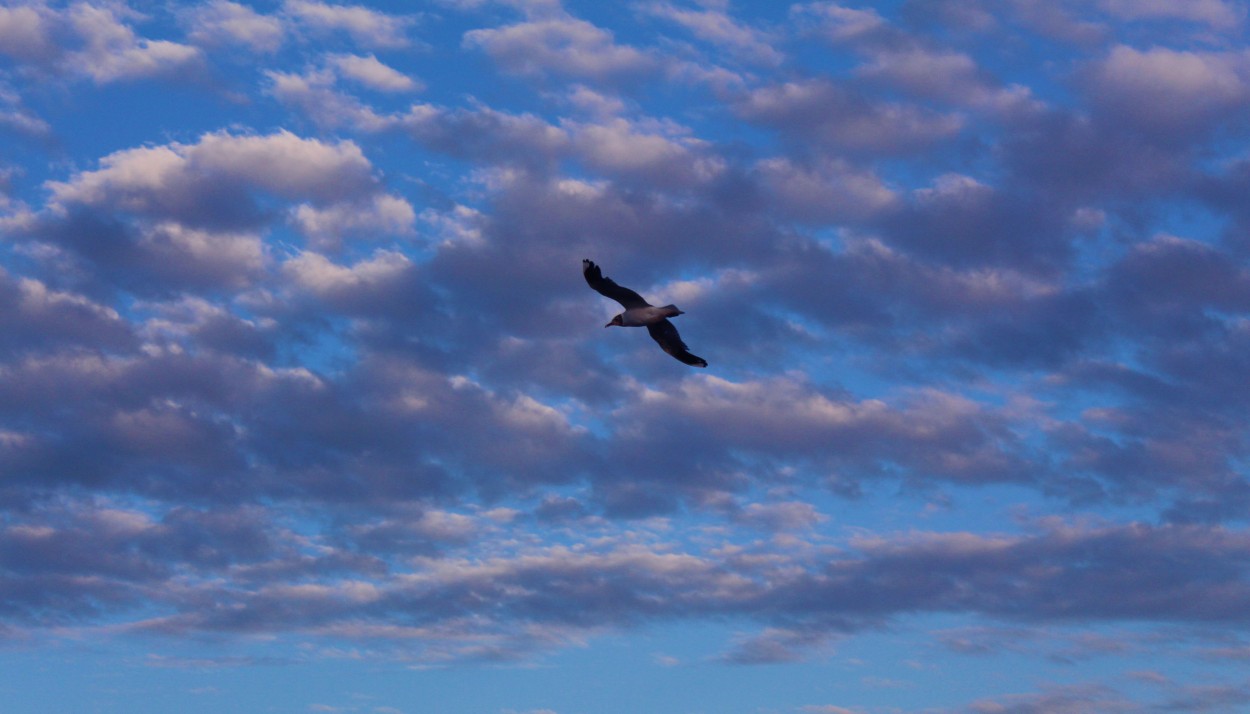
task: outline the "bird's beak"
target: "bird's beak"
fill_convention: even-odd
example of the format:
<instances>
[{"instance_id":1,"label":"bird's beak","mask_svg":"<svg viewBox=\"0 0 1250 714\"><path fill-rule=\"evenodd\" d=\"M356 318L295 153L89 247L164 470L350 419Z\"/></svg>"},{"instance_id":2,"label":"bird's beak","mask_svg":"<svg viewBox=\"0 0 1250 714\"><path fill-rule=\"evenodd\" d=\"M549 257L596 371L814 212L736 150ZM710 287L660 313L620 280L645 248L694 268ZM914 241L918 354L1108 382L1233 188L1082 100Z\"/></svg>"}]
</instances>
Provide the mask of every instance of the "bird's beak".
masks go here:
<instances>
[{"instance_id":1,"label":"bird's beak","mask_svg":"<svg viewBox=\"0 0 1250 714\"><path fill-rule=\"evenodd\" d=\"M612 326L615 323L610 322L604 325L605 328L608 327Z\"/></svg>"}]
</instances>

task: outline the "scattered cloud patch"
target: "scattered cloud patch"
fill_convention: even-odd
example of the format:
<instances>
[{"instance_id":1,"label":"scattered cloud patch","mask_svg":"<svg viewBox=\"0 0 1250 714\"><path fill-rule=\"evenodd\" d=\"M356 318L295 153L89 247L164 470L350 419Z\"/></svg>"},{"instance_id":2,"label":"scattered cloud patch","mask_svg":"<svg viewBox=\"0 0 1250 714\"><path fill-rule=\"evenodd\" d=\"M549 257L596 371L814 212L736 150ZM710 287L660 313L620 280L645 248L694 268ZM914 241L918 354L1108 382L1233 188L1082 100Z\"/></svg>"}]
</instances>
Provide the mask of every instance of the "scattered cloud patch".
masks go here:
<instances>
[{"instance_id":1,"label":"scattered cloud patch","mask_svg":"<svg viewBox=\"0 0 1250 714\"><path fill-rule=\"evenodd\" d=\"M415 669L436 688L455 678L467 709L563 710L611 667L718 684L673 707L864 714L923 690L933 712L1223 710L1243 705L1248 570L1250 305L1248 59L1238 43L1246 12L1227 0L1061 2L957 0L886 4L651 1L618 6L519 0L435 2L416 11L372 2L201 0L189 4L31 0L0 8L0 133L12 139L0 167L0 638L54 677L66 663L110 666L98 681L64 676L64 700L5 705L37 711L136 689L133 670L210 670L222 693L263 667L276 683L318 663ZM601 327L620 307L587 288L579 267L585 257L656 304L679 304L675 326L712 368L691 371L656 348L646 331ZM296 708L389 712L368 677L354 694L298 700ZM564 698L501 701L474 683L501 676ZM839 673L836 696L794 673L813 665ZM165 678L140 683L159 702L178 702ZM637 710L663 708L650 690L625 703Z\"/></svg>"}]
</instances>

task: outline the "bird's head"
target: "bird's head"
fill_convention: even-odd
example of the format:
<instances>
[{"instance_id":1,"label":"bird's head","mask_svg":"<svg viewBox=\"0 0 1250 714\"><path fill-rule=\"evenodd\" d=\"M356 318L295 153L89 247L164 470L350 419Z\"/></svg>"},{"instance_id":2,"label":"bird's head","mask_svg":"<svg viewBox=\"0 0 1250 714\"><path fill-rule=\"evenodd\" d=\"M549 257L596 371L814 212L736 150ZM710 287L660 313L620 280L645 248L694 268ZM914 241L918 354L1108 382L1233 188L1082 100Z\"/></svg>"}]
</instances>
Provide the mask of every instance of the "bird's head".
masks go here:
<instances>
[{"instance_id":1,"label":"bird's head","mask_svg":"<svg viewBox=\"0 0 1250 714\"><path fill-rule=\"evenodd\" d=\"M623 314L618 314L608 323L603 327L618 326L623 326Z\"/></svg>"}]
</instances>

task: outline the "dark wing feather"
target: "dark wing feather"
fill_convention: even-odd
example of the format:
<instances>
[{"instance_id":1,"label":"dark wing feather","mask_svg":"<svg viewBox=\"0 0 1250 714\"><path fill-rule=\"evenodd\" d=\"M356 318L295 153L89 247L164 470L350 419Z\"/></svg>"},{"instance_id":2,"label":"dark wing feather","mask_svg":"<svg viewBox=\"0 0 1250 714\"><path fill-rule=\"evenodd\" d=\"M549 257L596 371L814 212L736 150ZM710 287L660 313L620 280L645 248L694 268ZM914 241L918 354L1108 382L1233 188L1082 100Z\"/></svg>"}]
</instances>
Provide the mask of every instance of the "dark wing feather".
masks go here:
<instances>
[{"instance_id":1,"label":"dark wing feather","mask_svg":"<svg viewBox=\"0 0 1250 714\"><path fill-rule=\"evenodd\" d=\"M583 260L583 274L590 287L601 294L618 302L626 309L649 306L649 303L633 290L620 286L612 280L603 276L600 267L589 260Z\"/></svg>"},{"instance_id":2,"label":"dark wing feather","mask_svg":"<svg viewBox=\"0 0 1250 714\"><path fill-rule=\"evenodd\" d=\"M651 336L665 352L682 362L689 365L701 367L707 367L707 361L690 353L687 346L682 340L675 326L667 318L647 326L648 331Z\"/></svg>"}]
</instances>

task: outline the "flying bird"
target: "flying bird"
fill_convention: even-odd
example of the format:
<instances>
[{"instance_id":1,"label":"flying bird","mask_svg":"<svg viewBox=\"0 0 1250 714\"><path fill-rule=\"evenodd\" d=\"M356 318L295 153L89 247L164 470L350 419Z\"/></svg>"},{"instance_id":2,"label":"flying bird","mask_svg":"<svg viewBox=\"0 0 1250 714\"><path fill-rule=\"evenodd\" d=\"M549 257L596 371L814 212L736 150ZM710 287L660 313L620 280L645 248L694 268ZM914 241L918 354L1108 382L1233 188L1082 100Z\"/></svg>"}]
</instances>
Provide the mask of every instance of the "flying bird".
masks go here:
<instances>
[{"instance_id":1,"label":"flying bird","mask_svg":"<svg viewBox=\"0 0 1250 714\"><path fill-rule=\"evenodd\" d=\"M685 364L706 368L708 363L703 359L690 353L674 325L667 318L685 314L673 304L660 307L652 306L635 291L621 286L609 278L603 276L600 267L588 259L583 259L583 274L590 287L601 294L618 302L626 309L614 317L605 327L616 326L629 327L646 326L650 335L664 351Z\"/></svg>"}]
</instances>

